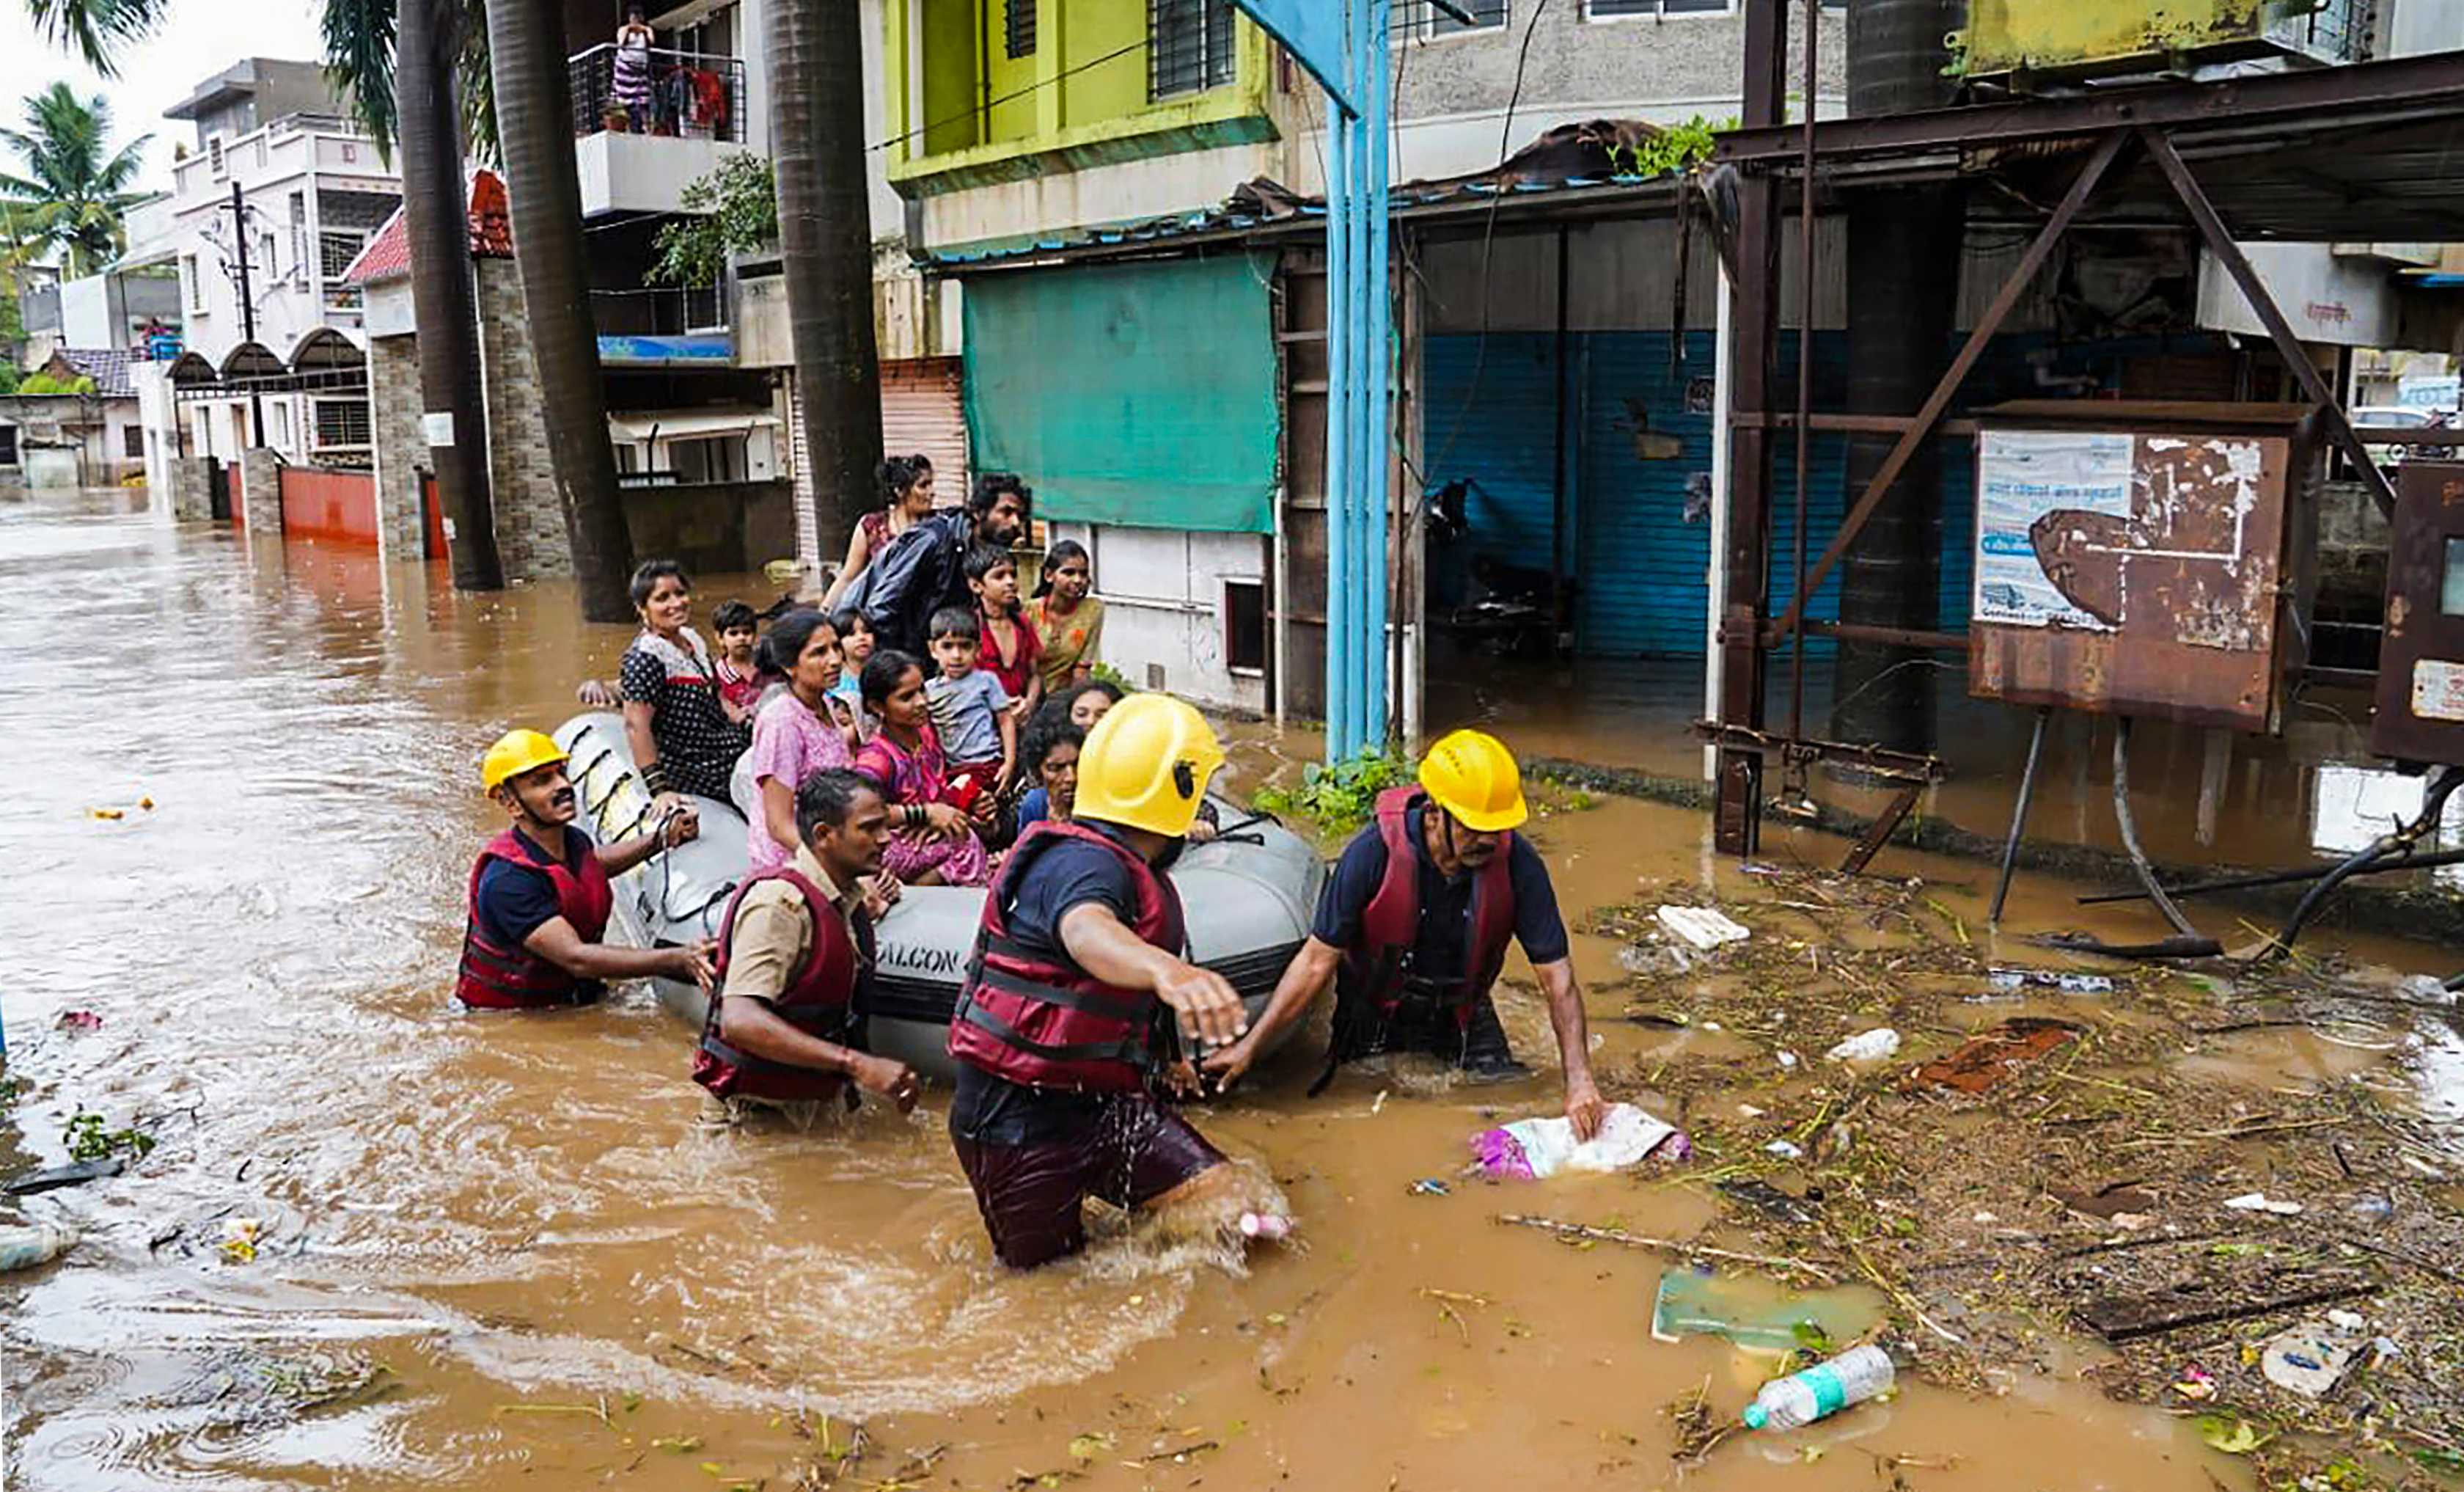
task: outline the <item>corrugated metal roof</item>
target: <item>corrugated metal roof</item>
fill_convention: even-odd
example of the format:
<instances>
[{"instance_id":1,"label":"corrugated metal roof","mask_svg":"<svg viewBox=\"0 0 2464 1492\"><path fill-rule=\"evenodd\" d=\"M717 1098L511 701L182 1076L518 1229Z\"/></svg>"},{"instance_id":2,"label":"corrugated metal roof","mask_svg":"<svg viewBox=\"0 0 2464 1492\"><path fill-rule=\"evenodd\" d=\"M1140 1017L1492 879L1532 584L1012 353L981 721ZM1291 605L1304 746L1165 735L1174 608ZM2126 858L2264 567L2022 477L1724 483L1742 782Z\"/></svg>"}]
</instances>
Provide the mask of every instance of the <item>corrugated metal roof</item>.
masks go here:
<instances>
[{"instance_id":1,"label":"corrugated metal roof","mask_svg":"<svg viewBox=\"0 0 2464 1492\"><path fill-rule=\"evenodd\" d=\"M1391 214L1397 220L1439 218L1450 212L1488 214L1509 200L1530 209L1593 199L1602 207L1630 198L1656 205L1677 191L1674 176L1646 177L1615 170L1623 153L1660 129L1639 121L1592 120L1556 126L1491 169L1474 175L1399 184L1390 190ZM1073 229L1060 234L946 247L919 257L924 268L950 273L1018 266L1038 261L1133 254L1150 245L1190 250L1210 241L1235 241L1270 235L1315 236L1322 233L1327 208L1324 198L1306 196L1264 177L1239 187L1224 202L1211 209Z\"/></svg>"}]
</instances>

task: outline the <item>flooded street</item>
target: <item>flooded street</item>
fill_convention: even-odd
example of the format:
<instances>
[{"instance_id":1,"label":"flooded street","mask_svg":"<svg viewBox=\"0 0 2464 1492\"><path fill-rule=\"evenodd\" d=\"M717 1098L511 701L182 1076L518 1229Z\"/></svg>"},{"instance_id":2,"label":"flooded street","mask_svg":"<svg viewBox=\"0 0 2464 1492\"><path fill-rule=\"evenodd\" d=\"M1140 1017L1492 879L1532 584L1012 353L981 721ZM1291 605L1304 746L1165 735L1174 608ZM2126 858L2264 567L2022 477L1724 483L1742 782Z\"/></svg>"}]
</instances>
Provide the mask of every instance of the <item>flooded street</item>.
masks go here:
<instances>
[{"instance_id":1,"label":"flooded street","mask_svg":"<svg viewBox=\"0 0 2464 1492\"><path fill-rule=\"evenodd\" d=\"M827 1486L859 1421L870 1446L840 1484L879 1488L1068 1485L1445 1489L1516 1485L2189 1489L2255 1485L2247 1461L2209 1449L2183 1416L2112 1401L2087 1377L2103 1349L2057 1330L1975 1394L1925 1384L1796 1435L1738 1436L1681 1472L1665 1405L1702 1385L1724 1417L1750 1397L1765 1363L1705 1337L1658 1344L1648 1330L1662 1255L1564 1243L1493 1219L1519 1211L1681 1239L1725 1224L1710 1190L1673 1172L1413 1194L1415 1178L1455 1176L1473 1129L1555 1107L1554 1070L1511 1088L1457 1089L1420 1073L1347 1072L1320 1101L1303 1099L1323 1041L1306 1035L1199 1122L1227 1151L1264 1166L1291 1199L1302 1240L1231 1267L1211 1244L1111 1231L1084 1260L1024 1277L996 1268L942 1127L948 1097L810 1133L701 1131L684 1032L639 991L583 1011L510 1018L460 1013L449 998L471 855L502 816L473 790L476 755L503 728L565 719L578 678L609 676L630 630L583 626L558 588L457 597L439 568L384 568L364 552L259 545L145 514L142 491L0 503L0 626L15 642L0 702L19 782L0 802L1 926L21 966L1 992L14 1098L0 1160L58 1165L78 1111L156 1140L128 1175L9 1205L85 1235L62 1263L3 1278L7 1485L33 1489L601 1486L633 1489ZM2454 1120L2464 1058L2453 1030L2386 1015L2325 1034L2236 1033L2137 1076L2278 1093L2356 1084ZM1742 900L1764 894L1709 850L1706 815L1613 798L1535 825L1570 915L1683 880ZM1576 937L1608 1096L1659 1104L1647 1078L1680 1057L1749 1051L1730 1035L1632 1024L1615 941ZM1877 869L1918 877L1994 958L2046 959L1983 930L1989 869L1887 850ZM2078 886L2023 878L2011 923L2152 936L2144 909L2071 906ZM1500 999L1518 1052L1545 1062L1547 1016L1527 984ZM2376 942L2357 951L2403 972L2453 973L2453 949ZM1243 732L1234 792L1304 749ZM253 1259L223 1246L237 1219L261 1223ZM1838 841L1806 835L1804 858L1836 862ZM695 610L740 592L704 577ZM2426 1100L2395 1058L2433 1074Z\"/></svg>"}]
</instances>

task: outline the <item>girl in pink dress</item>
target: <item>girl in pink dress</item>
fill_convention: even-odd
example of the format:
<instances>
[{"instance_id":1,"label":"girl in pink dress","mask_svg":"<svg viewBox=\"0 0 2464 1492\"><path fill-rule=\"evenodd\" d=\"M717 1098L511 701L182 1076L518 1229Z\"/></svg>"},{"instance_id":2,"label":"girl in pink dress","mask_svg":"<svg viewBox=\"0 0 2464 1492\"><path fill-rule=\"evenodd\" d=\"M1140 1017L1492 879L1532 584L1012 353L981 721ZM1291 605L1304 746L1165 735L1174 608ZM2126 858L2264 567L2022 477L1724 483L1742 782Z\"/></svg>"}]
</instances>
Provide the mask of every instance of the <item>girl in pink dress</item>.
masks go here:
<instances>
[{"instance_id":1,"label":"girl in pink dress","mask_svg":"<svg viewBox=\"0 0 2464 1492\"><path fill-rule=\"evenodd\" d=\"M877 782L891 802L893 832L884 853L884 867L905 884L981 886L990 882L990 860L977 831L978 818L988 818L995 804L990 793L978 798L975 818L953 802L941 746L930 722L922 664L913 656L894 650L881 650L866 664L861 681L866 707L876 717L880 727L856 755L855 768Z\"/></svg>"}]
</instances>

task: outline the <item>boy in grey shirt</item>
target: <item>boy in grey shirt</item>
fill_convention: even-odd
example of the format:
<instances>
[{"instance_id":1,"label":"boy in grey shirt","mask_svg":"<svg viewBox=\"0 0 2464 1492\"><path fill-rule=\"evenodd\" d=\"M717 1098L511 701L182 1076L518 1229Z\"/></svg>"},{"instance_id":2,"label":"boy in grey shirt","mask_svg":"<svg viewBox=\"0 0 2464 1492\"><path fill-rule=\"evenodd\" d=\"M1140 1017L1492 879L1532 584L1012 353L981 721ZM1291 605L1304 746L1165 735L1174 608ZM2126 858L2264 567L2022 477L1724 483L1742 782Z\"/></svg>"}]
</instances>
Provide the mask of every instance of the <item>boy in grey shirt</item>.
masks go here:
<instances>
[{"instance_id":1,"label":"boy in grey shirt","mask_svg":"<svg viewBox=\"0 0 2464 1492\"><path fill-rule=\"evenodd\" d=\"M931 652L940 673L927 681L927 699L947 763L947 774L955 791L971 805L976 792L1006 793L1014 776L1017 763L1017 724L1006 689L993 674L977 668L980 623L973 611L946 607L933 614L929 628ZM971 789L961 779L973 780Z\"/></svg>"}]
</instances>

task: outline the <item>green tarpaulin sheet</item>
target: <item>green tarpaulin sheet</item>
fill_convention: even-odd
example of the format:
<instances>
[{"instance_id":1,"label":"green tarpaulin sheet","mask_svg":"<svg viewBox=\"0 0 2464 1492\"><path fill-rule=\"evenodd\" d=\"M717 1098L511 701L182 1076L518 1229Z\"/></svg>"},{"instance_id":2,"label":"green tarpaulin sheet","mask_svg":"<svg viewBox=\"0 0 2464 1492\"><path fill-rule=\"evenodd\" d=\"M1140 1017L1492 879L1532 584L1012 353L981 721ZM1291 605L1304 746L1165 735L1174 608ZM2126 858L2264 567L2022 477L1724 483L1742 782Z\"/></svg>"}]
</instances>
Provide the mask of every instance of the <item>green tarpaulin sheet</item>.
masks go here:
<instances>
[{"instance_id":1,"label":"green tarpaulin sheet","mask_svg":"<svg viewBox=\"0 0 2464 1492\"><path fill-rule=\"evenodd\" d=\"M1243 256L1226 258L1018 272L973 278L965 285L966 408L975 471L1017 471L1034 488L1038 517L1064 521L1209 531L1269 532L1280 432L1270 300L1271 258Z\"/></svg>"}]
</instances>

